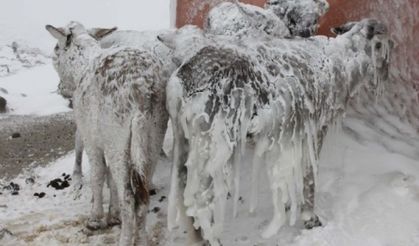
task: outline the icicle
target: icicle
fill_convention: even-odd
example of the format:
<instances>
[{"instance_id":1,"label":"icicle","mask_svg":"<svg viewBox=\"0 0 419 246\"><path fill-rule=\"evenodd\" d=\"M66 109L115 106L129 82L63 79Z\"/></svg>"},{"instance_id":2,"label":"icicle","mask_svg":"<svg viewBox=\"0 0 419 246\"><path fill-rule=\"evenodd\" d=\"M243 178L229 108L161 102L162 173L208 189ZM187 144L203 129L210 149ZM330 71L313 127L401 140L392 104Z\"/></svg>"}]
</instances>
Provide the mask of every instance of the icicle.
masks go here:
<instances>
[{"instance_id":1,"label":"icicle","mask_svg":"<svg viewBox=\"0 0 419 246\"><path fill-rule=\"evenodd\" d=\"M251 193L249 212L253 214L257 206L258 201L257 197L258 193L259 179L259 175L260 165L262 164L262 160L262 156L268 145L268 141L266 137L260 139L258 139L256 143L253 160L252 166ZM265 166L266 169L266 164L267 163L263 163Z\"/></svg>"},{"instance_id":2,"label":"icicle","mask_svg":"<svg viewBox=\"0 0 419 246\"><path fill-rule=\"evenodd\" d=\"M234 155L233 159L234 177L234 188L233 213L233 217L237 217L238 211L238 203L240 195L240 167L242 160L241 145L240 147L240 143L236 148L233 155Z\"/></svg>"},{"instance_id":3,"label":"icicle","mask_svg":"<svg viewBox=\"0 0 419 246\"><path fill-rule=\"evenodd\" d=\"M315 131L314 124L311 119L309 121L305 123L305 131L307 138L307 144L309 155L309 163L311 167L313 170L314 182L317 183L317 162L318 156L317 158L318 153L317 146L317 132Z\"/></svg>"}]
</instances>

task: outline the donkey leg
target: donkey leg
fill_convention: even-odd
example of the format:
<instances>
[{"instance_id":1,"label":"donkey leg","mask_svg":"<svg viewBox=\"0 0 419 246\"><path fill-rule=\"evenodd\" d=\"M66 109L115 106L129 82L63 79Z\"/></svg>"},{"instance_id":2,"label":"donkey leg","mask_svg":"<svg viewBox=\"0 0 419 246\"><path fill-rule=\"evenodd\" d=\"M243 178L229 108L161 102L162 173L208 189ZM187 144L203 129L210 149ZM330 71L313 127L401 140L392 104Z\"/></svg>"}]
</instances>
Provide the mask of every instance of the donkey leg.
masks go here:
<instances>
[{"instance_id":1,"label":"donkey leg","mask_svg":"<svg viewBox=\"0 0 419 246\"><path fill-rule=\"evenodd\" d=\"M285 223L286 222L285 207L284 203L282 199L282 192L281 188L276 184L277 182L275 175L274 176L275 170L275 164L267 164L267 169L269 181L271 188L272 193L273 209L273 216L271 221L269 225L265 229L262 234L262 238L269 238L276 234Z\"/></svg>"},{"instance_id":2,"label":"donkey leg","mask_svg":"<svg viewBox=\"0 0 419 246\"><path fill-rule=\"evenodd\" d=\"M77 185L83 185L81 184L82 178L82 164L83 146L83 142L80 131L77 128L75 136L75 163L73 171L73 179Z\"/></svg>"},{"instance_id":3,"label":"donkey leg","mask_svg":"<svg viewBox=\"0 0 419 246\"><path fill-rule=\"evenodd\" d=\"M304 177L304 188L303 192L304 196L304 203L302 207L302 218L304 222L304 225L306 229L311 229L315 227L322 226L322 224L318 217L314 212L315 196L315 189L314 174L313 169L310 165L308 168L309 168L305 176Z\"/></svg>"},{"instance_id":4,"label":"donkey leg","mask_svg":"<svg viewBox=\"0 0 419 246\"><path fill-rule=\"evenodd\" d=\"M131 186L130 173L130 169L128 159L126 155L129 153L129 149L125 151L117 152L114 154L107 154L106 159L109 164L111 174L115 183L117 192L120 211L121 229L118 246L129 246L133 245L134 241L135 208L135 203L134 194Z\"/></svg>"},{"instance_id":5,"label":"donkey leg","mask_svg":"<svg viewBox=\"0 0 419 246\"><path fill-rule=\"evenodd\" d=\"M304 176L304 192L303 190L304 197L304 204L302 207L302 218L304 222L305 229L311 229L315 227L322 226L321 222L317 215L314 213L315 197L315 175L318 175L314 171L313 166L309 165ZM325 126L317 133L317 148L316 153L319 158L320 155L320 151L323 145L323 143L329 129Z\"/></svg>"},{"instance_id":6,"label":"donkey leg","mask_svg":"<svg viewBox=\"0 0 419 246\"><path fill-rule=\"evenodd\" d=\"M110 198L109 209L107 218L107 222L108 226L112 226L121 224L120 217L120 210L119 206L117 189L116 184L111 173L111 171L109 167L107 170L107 180L108 186L110 190Z\"/></svg>"},{"instance_id":7,"label":"donkey leg","mask_svg":"<svg viewBox=\"0 0 419 246\"><path fill-rule=\"evenodd\" d=\"M148 177L147 175L144 177L139 174L138 172L133 169L131 172L130 177L135 199L135 210L136 214L135 221L135 245L143 246L144 245L148 245L148 241L146 229L146 218L149 205L149 191L147 187L148 183L149 183L145 177Z\"/></svg>"},{"instance_id":8,"label":"donkey leg","mask_svg":"<svg viewBox=\"0 0 419 246\"><path fill-rule=\"evenodd\" d=\"M93 200L91 215L87 223L87 228L91 230L95 230L100 229L106 227L106 223L102 221L104 216L103 205L103 187L106 176L106 168L104 160L103 151L95 147L90 148L86 148L91 168L91 184Z\"/></svg>"},{"instance_id":9,"label":"donkey leg","mask_svg":"<svg viewBox=\"0 0 419 246\"><path fill-rule=\"evenodd\" d=\"M186 209L183 196L185 189L187 173L187 169L184 165L187 159L188 143L181 128L176 121L172 121L174 138L173 149L173 163L171 177L171 184L169 196L168 213L168 228L171 230L176 227L176 224L183 224L188 235L187 245L203 245L204 240L200 229L196 230L193 225L193 218L186 215Z\"/></svg>"}]
</instances>

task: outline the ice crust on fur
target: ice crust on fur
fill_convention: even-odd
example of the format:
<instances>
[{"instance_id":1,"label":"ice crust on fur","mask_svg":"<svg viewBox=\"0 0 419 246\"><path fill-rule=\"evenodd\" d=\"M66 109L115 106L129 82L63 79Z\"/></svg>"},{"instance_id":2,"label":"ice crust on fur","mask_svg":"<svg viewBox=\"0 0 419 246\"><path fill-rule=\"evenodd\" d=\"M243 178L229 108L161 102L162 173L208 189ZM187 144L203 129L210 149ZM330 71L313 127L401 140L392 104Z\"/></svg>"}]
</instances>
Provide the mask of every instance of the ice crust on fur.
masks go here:
<instances>
[{"instance_id":1,"label":"ice crust on fur","mask_svg":"<svg viewBox=\"0 0 419 246\"><path fill-rule=\"evenodd\" d=\"M362 88L376 91L381 87L389 61L389 42L386 35L379 35L369 38L369 25L380 25L374 20L364 20L355 25L350 31L336 38L316 37L307 39L258 41L254 39L248 42L235 45L220 38L205 44L186 59L170 80L168 86L168 105L178 105L169 109L172 120L182 130L175 134L181 134L188 140L185 147L188 151L186 163L187 170L186 185L183 195L187 215L194 217L196 228L201 228L205 238L213 245L219 245L218 239L223 230L224 210L228 194L232 189L239 163L235 156L240 155L248 133L252 133L256 146L256 155L260 157L261 163L253 163L266 167L270 180L274 209L273 219L261 236L270 238L287 220L293 225L299 217L300 209L304 203L304 188L303 179L310 167L316 175L318 158L324 136L327 132L344 113L348 102ZM174 211L175 202L169 200L169 225L176 224L176 216L170 216L170 210ZM179 199L174 193L180 193L179 187L173 186L169 199ZM286 206L291 207L288 216L285 210ZM374 51L377 43L381 43L379 50ZM174 153L176 157L183 153Z\"/></svg>"}]
</instances>

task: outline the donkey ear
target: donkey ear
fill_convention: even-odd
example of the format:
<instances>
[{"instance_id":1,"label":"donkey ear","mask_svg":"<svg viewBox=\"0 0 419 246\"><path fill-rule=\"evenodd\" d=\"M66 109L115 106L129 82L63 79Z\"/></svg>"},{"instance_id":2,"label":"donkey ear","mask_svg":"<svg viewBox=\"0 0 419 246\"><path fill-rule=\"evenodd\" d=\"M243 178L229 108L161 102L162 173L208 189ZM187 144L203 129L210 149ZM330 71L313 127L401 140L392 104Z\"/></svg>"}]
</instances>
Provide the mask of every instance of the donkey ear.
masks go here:
<instances>
[{"instance_id":1,"label":"donkey ear","mask_svg":"<svg viewBox=\"0 0 419 246\"><path fill-rule=\"evenodd\" d=\"M97 40L99 40L109 35L118 29L116 28L118 27L115 27L107 29L103 28L93 28L89 30L88 31L88 32L91 36Z\"/></svg>"},{"instance_id":2,"label":"donkey ear","mask_svg":"<svg viewBox=\"0 0 419 246\"><path fill-rule=\"evenodd\" d=\"M171 49L175 49L176 48L176 44L175 39L176 39L176 35L173 31L173 33L167 33L159 34L156 38L166 46Z\"/></svg>"},{"instance_id":3,"label":"donkey ear","mask_svg":"<svg viewBox=\"0 0 419 246\"><path fill-rule=\"evenodd\" d=\"M51 25L46 25L45 27L48 32L55 38L59 40L59 41L66 40L66 36L64 30L60 28L57 28Z\"/></svg>"},{"instance_id":4,"label":"donkey ear","mask_svg":"<svg viewBox=\"0 0 419 246\"><path fill-rule=\"evenodd\" d=\"M337 35L340 35L345 33L351 30L352 28L356 23L357 22L349 22L347 23L346 23L338 27L333 28L332 27L331 32Z\"/></svg>"}]
</instances>

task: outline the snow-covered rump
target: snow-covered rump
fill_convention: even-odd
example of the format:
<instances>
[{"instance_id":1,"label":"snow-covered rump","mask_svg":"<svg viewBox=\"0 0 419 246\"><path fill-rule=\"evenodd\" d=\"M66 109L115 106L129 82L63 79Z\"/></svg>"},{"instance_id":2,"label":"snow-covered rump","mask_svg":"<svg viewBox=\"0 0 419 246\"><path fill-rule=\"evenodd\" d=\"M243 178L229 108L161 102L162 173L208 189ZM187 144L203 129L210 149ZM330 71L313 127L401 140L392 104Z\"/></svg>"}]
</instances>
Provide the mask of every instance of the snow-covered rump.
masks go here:
<instances>
[{"instance_id":1,"label":"snow-covered rump","mask_svg":"<svg viewBox=\"0 0 419 246\"><path fill-rule=\"evenodd\" d=\"M91 215L87 224L89 229L98 229L103 228L104 224L113 225L121 218L122 227L119 241L120 245L142 244L146 243L145 228L146 215L149 202L149 186L158 155L161 149L168 118L165 108L165 89L167 73L163 69L163 62L152 52L146 49L120 47L108 49L102 49L97 39L101 39L116 29L100 30L90 33L79 23L73 22L63 28L45 27L58 41L54 51L54 65L61 80L59 88L61 95L74 99L74 107L76 123L91 165L91 180L93 199ZM111 202L106 222L104 221L102 189L105 179L109 167L108 181L111 193Z\"/></svg>"},{"instance_id":2,"label":"snow-covered rump","mask_svg":"<svg viewBox=\"0 0 419 246\"><path fill-rule=\"evenodd\" d=\"M328 11L328 3L324 0L270 0L265 4L265 8L261 8L256 6L241 3L237 1L220 3L210 10L206 19L204 28L206 32L217 35L223 35L236 36L240 37L244 36L248 37L252 35L259 38L264 36L279 37L284 37L297 36L308 37L313 35L317 32L319 18Z\"/></svg>"},{"instance_id":3,"label":"snow-covered rump","mask_svg":"<svg viewBox=\"0 0 419 246\"><path fill-rule=\"evenodd\" d=\"M247 135L251 134L255 142L254 178L260 165L264 163L266 167L273 199L274 213L272 221L263 233L263 237L271 237L288 221L292 225L301 217L308 228L321 224L313 212L315 183L317 174L317 164L323 140L328 130L345 111L348 101L362 88L379 92L383 81L387 78L390 46L385 26L374 20L364 20L357 23L350 23L340 28L340 35L335 39L316 37L308 39L257 41L236 45L218 40L211 45L205 45L193 55L187 54L187 58L170 80L167 89L168 110L172 121L175 141L174 148L174 159L168 215L169 228L174 226L186 215L194 218L194 227L202 230L204 238L214 245L219 245L225 214L225 205L230 193L234 191L235 208L239 197L239 170ZM186 38L181 36L180 42L174 41L182 48ZM251 210L255 210L255 204L251 204ZM257 182L255 177L252 184Z\"/></svg>"},{"instance_id":4,"label":"snow-covered rump","mask_svg":"<svg viewBox=\"0 0 419 246\"><path fill-rule=\"evenodd\" d=\"M224 2L211 9L205 21L204 31L216 35L223 35L236 36L240 37L253 35L254 37L258 37L266 35L276 37L289 37L290 33L287 27L283 21L271 11L253 5L236 2L233 3L229 2Z\"/></svg>"}]
</instances>

